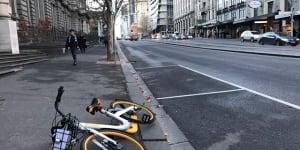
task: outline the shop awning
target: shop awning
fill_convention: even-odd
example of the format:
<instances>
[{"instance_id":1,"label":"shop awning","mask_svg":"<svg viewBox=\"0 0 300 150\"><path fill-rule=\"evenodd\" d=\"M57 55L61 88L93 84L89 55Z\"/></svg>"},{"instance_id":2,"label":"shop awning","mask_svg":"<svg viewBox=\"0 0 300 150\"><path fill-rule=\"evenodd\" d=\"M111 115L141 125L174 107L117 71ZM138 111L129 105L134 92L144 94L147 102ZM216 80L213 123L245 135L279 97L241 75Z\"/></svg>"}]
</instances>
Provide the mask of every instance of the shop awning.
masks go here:
<instances>
[{"instance_id":1,"label":"shop awning","mask_svg":"<svg viewBox=\"0 0 300 150\"><path fill-rule=\"evenodd\" d=\"M260 15L262 16L258 16L249 18L243 17L245 18L235 19L233 23L233 24L244 23L244 22L255 21L262 21L267 20L267 19L269 15Z\"/></svg>"},{"instance_id":2,"label":"shop awning","mask_svg":"<svg viewBox=\"0 0 300 150\"><path fill-rule=\"evenodd\" d=\"M280 19L284 18L291 17L291 11L287 11L285 12L279 12L279 14L275 16L275 19ZM294 12L294 16L299 15L300 15L300 10Z\"/></svg>"},{"instance_id":3,"label":"shop awning","mask_svg":"<svg viewBox=\"0 0 300 150\"><path fill-rule=\"evenodd\" d=\"M217 21L215 20L217 19L214 19L210 20L201 24L198 24L198 26L202 26L205 27L213 25L215 25Z\"/></svg>"}]
</instances>

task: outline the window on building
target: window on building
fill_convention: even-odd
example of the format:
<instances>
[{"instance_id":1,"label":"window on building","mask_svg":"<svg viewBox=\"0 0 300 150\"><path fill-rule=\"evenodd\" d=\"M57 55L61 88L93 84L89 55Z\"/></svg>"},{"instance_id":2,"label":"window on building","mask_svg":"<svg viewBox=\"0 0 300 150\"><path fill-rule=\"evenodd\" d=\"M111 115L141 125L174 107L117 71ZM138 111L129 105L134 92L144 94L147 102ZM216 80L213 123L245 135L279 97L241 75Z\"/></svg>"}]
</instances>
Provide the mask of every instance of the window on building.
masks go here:
<instances>
[{"instance_id":1,"label":"window on building","mask_svg":"<svg viewBox=\"0 0 300 150\"><path fill-rule=\"evenodd\" d=\"M229 6L229 0L225 0L224 2L224 6L225 8Z\"/></svg>"},{"instance_id":2,"label":"window on building","mask_svg":"<svg viewBox=\"0 0 300 150\"><path fill-rule=\"evenodd\" d=\"M232 13L232 19L235 19L236 17L236 12L234 10Z\"/></svg>"},{"instance_id":3,"label":"window on building","mask_svg":"<svg viewBox=\"0 0 300 150\"><path fill-rule=\"evenodd\" d=\"M229 13L225 13L224 16L224 20L229 20Z\"/></svg>"},{"instance_id":4,"label":"window on building","mask_svg":"<svg viewBox=\"0 0 300 150\"><path fill-rule=\"evenodd\" d=\"M294 3L290 0L285 0L285 11L291 11L291 5L292 7L291 3Z\"/></svg>"},{"instance_id":5,"label":"window on building","mask_svg":"<svg viewBox=\"0 0 300 150\"><path fill-rule=\"evenodd\" d=\"M272 1L270 2L268 2L268 14L272 14L273 10L273 8L274 2Z\"/></svg>"},{"instance_id":6,"label":"window on building","mask_svg":"<svg viewBox=\"0 0 300 150\"><path fill-rule=\"evenodd\" d=\"M233 5L237 4L237 0L231 0L231 5Z\"/></svg>"},{"instance_id":7,"label":"window on building","mask_svg":"<svg viewBox=\"0 0 300 150\"><path fill-rule=\"evenodd\" d=\"M223 20L222 16L223 15L218 15L220 16L217 16L218 21L222 22L223 21L222 18Z\"/></svg>"},{"instance_id":8,"label":"window on building","mask_svg":"<svg viewBox=\"0 0 300 150\"><path fill-rule=\"evenodd\" d=\"M218 6L218 10L225 8L224 7L224 5L223 0L219 0L218 3L219 1Z\"/></svg>"},{"instance_id":9,"label":"window on building","mask_svg":"<svg viewBox=\"0 0 300 150\"><path fill-rule=\"evenodd\" d=\"M258 9L256 7L254 10L254 17L258 16Z\"/></svg>"},{"instance_id":10,"label":"window on building","mask_svg":"<svg viewBox=\"0 0 300 150\"><path fill-rule=\"evenodd\" d=\"M239 12L239 18L245 17L245 9L240 9Z\"/></svg>"}]
</instances>

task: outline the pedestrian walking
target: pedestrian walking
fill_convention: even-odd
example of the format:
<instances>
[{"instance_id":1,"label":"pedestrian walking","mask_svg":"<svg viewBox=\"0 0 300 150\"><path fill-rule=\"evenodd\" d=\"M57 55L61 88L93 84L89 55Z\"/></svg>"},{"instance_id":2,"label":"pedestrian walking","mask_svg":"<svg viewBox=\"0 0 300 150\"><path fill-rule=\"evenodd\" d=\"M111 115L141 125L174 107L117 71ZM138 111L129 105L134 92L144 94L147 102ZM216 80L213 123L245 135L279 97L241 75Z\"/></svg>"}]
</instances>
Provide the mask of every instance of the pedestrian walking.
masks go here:
<instances>
[{"instance_id":1,"label":"pedestrian walking","mask_svg":"<svg viewBox=\"0 0 300 150\"><path fill-rule=\"evenodd\" d=\"M294 27L292 33L293 31L293 37L296 37L297 36L297 32L295 28Z\"/></svg>"},{"instance_id":2,"label":"pedestrian walking","mask_svg":"<svg viewBox=\"0 0 300 150\"><path fill-rule=\"evenodd\" d=\"M106 48L108 44L108 39L107 35L103 37L103 42L105 46Z\"/></svg>"},{"instance_id":3,"label":"pedestrian walking","mask_svg":"<svg viewBox=\"0 0 300 150\"><path fill-rule=\"evenodd\" d=\"M84 33L81 33L78 39L78 43L81 53L85 53L87 46L87 42L86 44L87 41L86 36L85 38Z\"/></svg>"},{"instance_id":4,"label":"pedestrian walking","mask_svg":"<svg viewBox=\"0 0 300 150\"><path fill-rule=\"evenodd\" d=\"M78 42L77 37L75 34L75 31L72 29L70 29L69 32L69 36L67 37L66 44L65 48L67 49L71 49L70 50L72 54L73 60L73 65L75 66L77 65L77 61L76 50L78 46Z\"/></svg>"}]
</instances>

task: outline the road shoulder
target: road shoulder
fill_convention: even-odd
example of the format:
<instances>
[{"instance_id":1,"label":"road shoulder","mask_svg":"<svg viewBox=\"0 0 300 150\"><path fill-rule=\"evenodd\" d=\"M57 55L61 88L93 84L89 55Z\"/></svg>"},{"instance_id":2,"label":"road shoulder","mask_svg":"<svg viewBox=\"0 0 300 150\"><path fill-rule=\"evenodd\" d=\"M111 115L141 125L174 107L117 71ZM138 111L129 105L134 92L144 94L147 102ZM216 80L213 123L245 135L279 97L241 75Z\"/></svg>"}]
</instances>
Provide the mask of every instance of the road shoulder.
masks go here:
<instances>
[{"instance_id":1,"label":"road shoulder","mask_svg":"<svg viewBox=\"0 0 300 150\"><path fill-rule=\"evenodd\" d=\"M144 104L152 110L156 115L156 121L152 125L148 126L140 125L142 139L149 150L150 149L159 149L168 150L166 149L175 150L195 150L185 136L175 123L165 111L155 98L142 79L130 63L117 42L117 49L121 62L122 62L121 67L126 80L127 89L130 97L132 101L137 103Z\"/></svg>"}]
</instances>

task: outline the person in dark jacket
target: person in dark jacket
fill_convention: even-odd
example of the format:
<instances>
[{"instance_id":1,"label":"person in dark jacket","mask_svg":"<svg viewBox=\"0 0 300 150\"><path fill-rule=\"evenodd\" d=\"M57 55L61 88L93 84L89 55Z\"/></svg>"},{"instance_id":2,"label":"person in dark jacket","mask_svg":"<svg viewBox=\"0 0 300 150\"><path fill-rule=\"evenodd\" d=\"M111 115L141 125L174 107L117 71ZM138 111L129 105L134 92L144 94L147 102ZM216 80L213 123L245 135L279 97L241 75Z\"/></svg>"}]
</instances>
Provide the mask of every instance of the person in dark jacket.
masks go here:
<instances>
[{"instance_id":1,"label":"person in dark jacket","mask_svg":"<svg viewBox=\"0 0 300 150\"><path fill-rule=\"evenodd\" d=\"M86 36L85 38L84 33L81 33L81 34L78 39L78 42L81 53L85 53L85 51L87 47L86 43L87 41Z\"/></svg>"},{"instance_id":2,"label":"person in dark jacket","mask_svg":"<svg viewBox=\"0 0 300 150\"><path fill-rule=\"evenodd\" d=\"M65 48L67 49L71 49L70 50L72 54L73 60L73 65L75 66L77 65L77 61L76 50L78 45L78 41L76 35L75 36L75 32L72 28L70 31L69 29L69 36L67 37L66 44Z\"/></svg>"},{"instance_id":3,"label":"person in dark jacket","mask_svg":"<svg viewBox=\"0 0 300 150\"><path fill-rule=\"evenodd\" d=\"M108 45L108 39L107 35L103 37L103 42L106 48Z\"/></svg>"}]
</instances>

